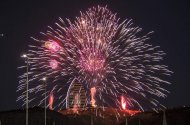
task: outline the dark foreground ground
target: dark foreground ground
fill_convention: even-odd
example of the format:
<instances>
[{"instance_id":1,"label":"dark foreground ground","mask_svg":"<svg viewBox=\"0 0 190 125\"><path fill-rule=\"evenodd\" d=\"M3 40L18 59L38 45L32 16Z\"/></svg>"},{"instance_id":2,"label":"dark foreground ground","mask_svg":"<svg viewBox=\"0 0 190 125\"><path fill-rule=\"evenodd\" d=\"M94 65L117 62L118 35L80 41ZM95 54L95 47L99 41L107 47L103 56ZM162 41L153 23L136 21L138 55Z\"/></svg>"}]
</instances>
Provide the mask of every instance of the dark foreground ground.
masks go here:
<instances>
[{"instance_id":1,"label":"dark foreground ground","mask_svg":"<svg viewBox=\"0 0 190 125\"><path fill-rule=\"evenodd\" d=\"M75 113L72 112L72 110L64 110L59 112L48 110L47 111L47 125L126 125L126 118L127 120L127 124L130 125L183 125L190 125L190 107L183 107L179 108L167 109L165 112L165 118L163 111L154 112L154 111L145 112L137 113L131 116L130 117L129 112L123 112L115 110L116 109L107 108L103 110L102 108L95 109L91 108L88 108L84 110L79 110L79 112ZM0 112L0 125L25 125L25 110L13 110L15 111L10 111ZM29 109L29 125L44 125L44 109L42 108L37 107ZM164 121L165 123L162 122Z\"/></svg>"}]
</instances>

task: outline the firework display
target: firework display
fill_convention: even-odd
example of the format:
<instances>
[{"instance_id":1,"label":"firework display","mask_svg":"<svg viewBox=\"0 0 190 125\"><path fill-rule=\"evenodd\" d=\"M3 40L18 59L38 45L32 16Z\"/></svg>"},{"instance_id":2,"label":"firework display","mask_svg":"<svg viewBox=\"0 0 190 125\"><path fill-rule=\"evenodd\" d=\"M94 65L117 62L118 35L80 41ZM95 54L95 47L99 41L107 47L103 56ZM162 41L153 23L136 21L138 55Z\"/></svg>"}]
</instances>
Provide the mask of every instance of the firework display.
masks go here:
<instances>
[{"instance_id":1,"label":"firework display","mask_svg":"<svg viewBox=\"0 0 190 125\"><path fill-rule=\"evenodd\" d=\"M169 76L172 72L168 69L166 65L161 64L161 62L165 53L159 49L159 46L154 46L150 44L149 35L152 32L143 35L141 28L134 26L131 20L120 21L116 14L108 10L107 7L99 7L94 7L85 12L81 12L79 17L72 21L67 18L64 22L60 17L53 27L48 26L48 30L45 32L41 32L41 36L37 38L32 37L33 42L29 45L29 49L27 53L29 64L29 102L30 106L43 106L44 96L44 87L42 79L44 76L47 77L47 83L46 87L47 91L47 99L50 103L46 106L52 109L65 109L67 92L69 87L72 82L82 83L86 91L89 100L85 101L89 104L93 101L93 105L110 107L117 107L121 109L121 97L127 109L133 109L144 110L149 108L153 109L163 107L163 105L159 103L158 98L166 98L168 91L162 87L165 84L170 84L170 82L164 80L165 76ZM20 78L18 89L19 96L17 100L25 102L26 82L26 72L22 75L18 77ZM93 95L93 100L90 101L90 94L92 90L96 92Z\"/></svg>"}]
</instances>

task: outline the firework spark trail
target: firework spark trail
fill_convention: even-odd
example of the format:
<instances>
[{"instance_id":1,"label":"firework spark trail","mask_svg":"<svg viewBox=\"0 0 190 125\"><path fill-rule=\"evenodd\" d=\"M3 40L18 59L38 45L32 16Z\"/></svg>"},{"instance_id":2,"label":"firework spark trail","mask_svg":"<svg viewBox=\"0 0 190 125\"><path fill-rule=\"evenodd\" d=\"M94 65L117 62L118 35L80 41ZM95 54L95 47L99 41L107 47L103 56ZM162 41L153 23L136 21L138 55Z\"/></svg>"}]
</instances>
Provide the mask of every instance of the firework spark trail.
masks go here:
<instances>
[{"instance_id":1,"label":"firework spark trail","mask_svg":"<svg viewBox=\"0 0 190 125\"><path fill-rule=\"evenodd\" d=\"M123 95L128 101L128 108L134 108L143 110L147 108L157 108L163 106L157 101L158 97L165 98L168 91L164 89L162 84L171 84L161 78L165 76L171 75L172 73L165 65L161 65L160 62L165 54L164 52L159 50L159 47L149 44L149 35L151 32L145 35L140 35L143 29L133 26L132 20L126 20L120 23L119 18L105 7L98 7L100 6L91 8L83 14L81 11L81 16L76 18L73 24L68 18L65 23L60 17L59 22L55 22L56 28L48 26L48 30L45 33L41 32L42 39L32 38L35 42L29 46L28 54L30 66L29 79L30 77L29 86L32 89L29 92L32 105L38 105L42 106L43 98L43 88L40 80L43 76L47 76L49 79L47 87L47 93L51 96L50 92L54 92L54 101L55 109L60 109L64 107L66 94L69 84L75 79L84 85L88 93L90 92L90 88L96 87L96 103L100 106L116 106L121 108L120 103L120 96ZM19 77L20 81L18 86L18 90L21 94L17 100L24 100L25 84L26 73L25 73Z\"/></svg>"}]
</instances>

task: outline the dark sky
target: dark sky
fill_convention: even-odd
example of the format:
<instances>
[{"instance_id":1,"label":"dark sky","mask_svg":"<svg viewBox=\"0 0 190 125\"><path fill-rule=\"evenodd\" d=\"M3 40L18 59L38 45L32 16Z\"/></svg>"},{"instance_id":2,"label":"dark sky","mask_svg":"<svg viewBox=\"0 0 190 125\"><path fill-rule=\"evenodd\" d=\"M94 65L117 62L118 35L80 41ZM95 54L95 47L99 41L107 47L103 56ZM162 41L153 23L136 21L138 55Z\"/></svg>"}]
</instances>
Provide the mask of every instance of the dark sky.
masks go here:
<instances>
[{"instance_id":1,"label":"dark sky","mask_svg":"<svg viewBox=\"0 0 190 125\"><path fill-rule=\"evenodd\" d=\"M164 50L167 54L164 63L175 73L168 80L172 82L172 85L167 87L171 92L166 99L162 100L162 103L167 107L175 107L179 106L190 105L190 85L189 81L190 75L190 37L190 4L188 4L187 0L157 0L155 3L155 0L79 0L64 0L47 2L47 0L43 2L34 2L34 0L29 0L24 2L1 0L0 5L0 34L4 34L3 38L0 36L0 74L0 111L5 110L9 110L19 108L16 102L16 89L18 82L18 78L19 72L16 67L24 64L23 60L19 56L27 50L27 46L30 41L30 36L35 36L41 31L45 31L48 25L54 25L54 22L58 20L58 17L74 19L76 15L79 16L79 11L84 11L90 7L99 5L103 6L107 5L110 10L117 13L121 20L128 18L133 20L134 24L143 28L145 33L151 31L156 31L152 36L152 45L160 45L162 50Z\"/></svg>"}]
</instances>

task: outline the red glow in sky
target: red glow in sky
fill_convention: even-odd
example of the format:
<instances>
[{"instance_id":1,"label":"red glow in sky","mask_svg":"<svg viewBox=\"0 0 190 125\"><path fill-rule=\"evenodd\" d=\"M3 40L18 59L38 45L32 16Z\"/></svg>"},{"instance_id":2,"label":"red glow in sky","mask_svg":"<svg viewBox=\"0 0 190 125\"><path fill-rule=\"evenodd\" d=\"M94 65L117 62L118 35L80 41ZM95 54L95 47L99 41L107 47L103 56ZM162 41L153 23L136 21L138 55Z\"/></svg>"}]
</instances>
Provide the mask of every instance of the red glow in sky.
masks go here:
<instances>
[{"instance_id":1,"label":"red glow in sky","mask_svg":"<svg viewBox=\"0 0 190 125\"><path fill-rule=\"evenodd\" d=\"M45 42L45 47L50 50L54 52L55 52L59 51L60 47L60 45L56 42L55 41L51 42L47 41L49 42Z\"/></svg>"},{"instance_id":2,"label":"red glow in sky","mask_svg":"<svg viewBox=\"0 0 190 125\"><path fill-rule=\"evenodd\" d=\"M123 110L126 110L126 106L127 104L125 99L122 95L121 97L121 106Z\"/></svg>"},{"instance_id":3,"label":"red glow in sky","mask_svg":"<svg viewBox=\"0 0 190 125\"><path fill-rule=\"evenodd\" d=\"M91 105L92 107L96 107L96 103L95 105L96 102L95 97L96 89L97 88L93 87L90 89L91 93Z\"/></svg>"},{"instance_id":4,"label":"red glow in sky","mask_svg":"<svg viewBox=\"0 0 190 125\"><path fill-rule=\"evenodd\" d=\"M50 63L50 67L53 69L56 69L58 66L58 62L55 60L50 60L49 65Z\"/></svg>"},{"instance_id":5,"label":"red glow in sky","mask_svg":"<svg viewBox=\"0 0 190 125\"><path fill-rule=\"evenodd\" d=\"M52 91L49 97L49 109L52 110L53 109L53 105L54 97Z\"/></svg>"}]
</instances>

